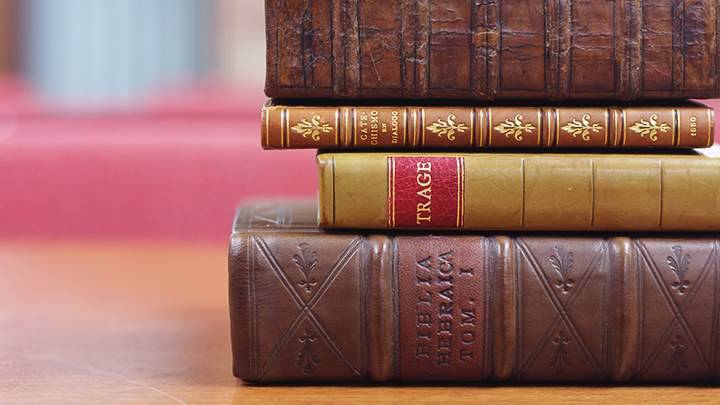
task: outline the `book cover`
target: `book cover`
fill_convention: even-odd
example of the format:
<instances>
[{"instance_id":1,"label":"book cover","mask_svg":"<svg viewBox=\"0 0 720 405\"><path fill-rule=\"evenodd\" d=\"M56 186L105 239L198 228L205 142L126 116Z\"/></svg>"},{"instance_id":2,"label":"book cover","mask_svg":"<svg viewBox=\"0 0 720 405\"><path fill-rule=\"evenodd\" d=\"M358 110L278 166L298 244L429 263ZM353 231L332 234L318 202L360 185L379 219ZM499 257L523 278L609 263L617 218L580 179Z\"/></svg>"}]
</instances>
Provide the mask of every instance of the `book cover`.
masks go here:
<instances>
[{"instance_id":1,"label":"book cover","mask_svg":"<svg viewBox=\"0 0 720 405\"><path fill-rule=\"evenodd\" d=\"M318 155L320 178L320 226L327 228L510 230L559 231L713 231L720 229L720 160L717 147L695 152L654 154L644 153L620 153L614 154L578 153L322 153Z\"/></svg>"},{"instance_id":2,"label":"book cover","mask_svg":"<svg viewBox=\"0 0 720 405\"><path fill-rule=\"evenodd\" d=\"M266 90L267 96L281 98L387 98L420 99L431 98L484 100L505 99L615 99L712 98L720 95L717 0L676 1L672 0L641 1L535 0L472 1L464 0L307 0L297 1L267 0L266 5L267 60Z\"/></svg>"},{"instance_id":3,"label":"book cover","mask_svg":"<svg viewBox=\"0 0 720 405\"><path fill-rule=\"evenodd\" d=\"M669 105L593 106L488 106L484 107L462 106L426 106L420 107L399 105L317 106L277 105L271 101L262 109L262 146L267 149L323 149L327 150L366 149L427 149L516 148L696 148L712 146L714 136L714 111L709 107L696 103L681 102Z\"/></svg>"},{"instance_id":4,"label":"book cover","mask_svg":"<svg viewBox=\"0 0 720 405\"><path fill-rule=\"evenodd\" d=\"M669 235L662 237L623 235L513 235L445 234L437 236L410 234L323 233L314 224L314 206L294 206L275 203L246 207L239 212L231 240L229 263L229 286L234 375L245 380L258 382L299 381L432 381L661 382L711 381L719 376L720 293L719 242L714 236Z\"/></svg>"}]
</instances>

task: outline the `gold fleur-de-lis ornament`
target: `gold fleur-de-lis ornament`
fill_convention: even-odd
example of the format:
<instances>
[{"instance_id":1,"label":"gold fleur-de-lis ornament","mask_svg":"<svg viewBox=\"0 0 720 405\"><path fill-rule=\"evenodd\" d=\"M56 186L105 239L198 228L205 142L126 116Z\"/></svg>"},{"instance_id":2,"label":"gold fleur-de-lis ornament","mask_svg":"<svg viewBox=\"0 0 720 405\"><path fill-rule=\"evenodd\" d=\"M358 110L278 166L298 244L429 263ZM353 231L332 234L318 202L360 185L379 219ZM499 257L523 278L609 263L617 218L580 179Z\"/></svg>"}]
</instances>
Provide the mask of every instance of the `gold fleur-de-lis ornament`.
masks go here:
<instances>
[{"instance_id":1,"label":"gold fleur-de-lis ornament","mask_svg":"<svg viewBox=\"0 0 720 405\"><path fill-rule=\"evenodd\" d=\"M330 133L333 131L334 127L328 123L319 115L315 114L309 120L305 118L292 127L291 130L303 136L303 138L311 137L312 140L319 141L321 133Z\"/></svg>"},{"instance_id":2,"label":"gold fleur-de-lis ornament","mask_svg":"<svg viewBox=\"0 0 720 405\"><path fill-rule=\"evenodd\" d=\"M437 136L442 137L447 136L448 140L452 141L456 139L456 133L464 133L468 129L467 125L461 122L456 122L457 118L455 114L450 114L446 120L439 119L426 128Z\"/></svg>"},{"instance_id":3,"label":"gold fleur-de-lis ornament","mask_svg":"<svg viewBox=\"0 0 720 405\"><path fill-rule=\"evenodd\" d=\"M594 122L591 122L591 116L588 114L584 114L581 118L581 122L574 118L571 121L561 128L564 131L570 134L576 139L579 135L583 141L590 141L591 132L596 133L600 132L602 130L602 126L598 123Z\"/></svg>"},{"instance_id":4,"label":"gold fleur-de-lis ornament","mask_svg":"<svg viewBox=\"0 0 720 405\"><path fill-rule=\"evenodd\" d=\"M507 119L502 123L494 127L494 129L502 134L507 138L511 136L517 141L522 141L524 133L532 133L536 128L530 123L523 123L524 118L522 114L516 114L513 120Z\"/></svg>"}]
</instances>

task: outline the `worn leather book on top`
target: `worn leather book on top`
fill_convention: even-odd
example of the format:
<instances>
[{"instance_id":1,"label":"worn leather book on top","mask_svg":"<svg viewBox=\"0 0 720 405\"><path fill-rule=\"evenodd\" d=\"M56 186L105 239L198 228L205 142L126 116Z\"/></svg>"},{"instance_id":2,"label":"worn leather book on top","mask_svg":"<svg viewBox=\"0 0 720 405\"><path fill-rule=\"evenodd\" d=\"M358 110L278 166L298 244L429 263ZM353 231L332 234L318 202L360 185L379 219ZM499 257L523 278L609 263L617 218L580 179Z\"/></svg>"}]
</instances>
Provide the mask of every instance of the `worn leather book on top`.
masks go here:
<instances>
[{"instance_id":1,"label":"worn leather book on top","mask_svg":"<svg viewBox=\"0 0 720 405\"><path fill-rule=\"evenodd\" d=\"M391 105L321 106L279 105L271 101L262 109L262 146L267 149L344 149L503 148L700 148L712 145L714 137L714 113L711 108L697 103L678 102L674 104L618 107L601 105L536 107L532 106L424 106L420 107Z\"/></svg>"},{"instance_id":2,"label":"worn leather book on top","mask_svg":"<svg viewBox=\"0 0 720 405\"><path fill-rule=\"evenodd\" d=\"M615 154L495 153L322 153L318 155L320 179L320 225L325 228L430 229L575 231L720 231L720 157L714 157L720 150L714 147L697 151L656 154L621 153Z\"/></svg>"},{"instance_id":3,"label":"worn leather book on top","mask_svg":"<svg viewBox=\"0 0 720 405\"><path fill-rule=\"evenodd\" d=\"M266 93L271 97L290 98L397 98L410 99L443 98L483 100L523 98L530 99L606 99L711 98L720 96L720 50L718 44L719 0L697 0L693 1L659 0L652 1L528 0L479 1L461 0L302 0L296 1L266 0L267 65Z\"/></svg>"},{"instance_id":4,"label":"worn leather book on top","mask_svg":"<svg viewBox=\"0 0 720 405\"><path fill-rule=\"evenodd\" d=\"M597 382L680 382L717 380L720 375L720 240L710 236L663 236L604 235L600 236L447 234L438 236L407 234L324 233L315 226L315 206L266 204L241 208L231 239L229 262L229 291L234 375L247 381L382 381L395 380Z\"/></svg>"}]
</instances>

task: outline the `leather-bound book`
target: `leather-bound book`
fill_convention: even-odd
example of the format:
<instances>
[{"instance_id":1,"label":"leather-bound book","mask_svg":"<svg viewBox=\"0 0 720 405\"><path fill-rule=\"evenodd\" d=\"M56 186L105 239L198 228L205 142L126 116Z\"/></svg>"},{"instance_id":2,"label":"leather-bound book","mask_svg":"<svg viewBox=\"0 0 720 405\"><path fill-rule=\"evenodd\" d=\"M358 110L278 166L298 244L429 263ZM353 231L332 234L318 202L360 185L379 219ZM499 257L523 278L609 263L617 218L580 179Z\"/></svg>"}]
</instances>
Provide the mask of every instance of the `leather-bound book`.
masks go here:
<instances>
[{"instance_id":1,"label":"leather-bound book","mask_svg":"<svg viewBox=\"0 0 720 405\"><path fill-rule=\"evenodd\" d=\"M416 234L372 235L349 233L324 233L315 226L313 206L260 205L241 209L232 235L229 262L229 288L234 375L245 380L259 382L296 381L383 381L394 380L598 382L683 382L716 380L720 375L720 241L710 236L651 236L484 235L474 234L427 236Z\"/></svg>"},{"instance_id":2,"label":"leather-bound book","mask_svg":"<svg viewBox=\"0 0 720 405\"><path fill-rule=\"evenodd\" d=\"M429 229L579 231L720 231L720 158L713 157L720 149L714 148L670 154L619 154L490 153L323 153L318 155L320 182L320 225L325 228L390 229Z\"/></svg>"},{"instance_id":3,"label":"leather-bound book","mask_svg":"<svg viewBox=\"0 0 720 405\"><path fill-rule=\"evenodd\" d=\"M720 96L719 0L600 1L586 0L508 0L486 1L464 0L266 0L267 68L266 92L270 97L291 98L399 98L408 99L441 98L484 100L524 98L529 99L600 99L709 98Z\"/></svg>"},{"instance_id":4,"label":"leather-bound book","mask_svg":"<svg viewBox=\"0 0 720 405\"><path fill-rule=\"evenodd\" d=\"M547 107L525 106L490 106L482 107L460 106L373 106L369 105L347 106L314 106L280 105L270 102L263 108L262 123L262 144L265 149L285 148L290 149L318 148L323 149L384 149L399 148L412 149L435 148L529 148L536 147L585 148L698 148L711 146L714 136L714 114L712 109L701 104L684 102L667 105L654 105L618 107L614 106L559 106Z\"/></svg>"}]
</instances>

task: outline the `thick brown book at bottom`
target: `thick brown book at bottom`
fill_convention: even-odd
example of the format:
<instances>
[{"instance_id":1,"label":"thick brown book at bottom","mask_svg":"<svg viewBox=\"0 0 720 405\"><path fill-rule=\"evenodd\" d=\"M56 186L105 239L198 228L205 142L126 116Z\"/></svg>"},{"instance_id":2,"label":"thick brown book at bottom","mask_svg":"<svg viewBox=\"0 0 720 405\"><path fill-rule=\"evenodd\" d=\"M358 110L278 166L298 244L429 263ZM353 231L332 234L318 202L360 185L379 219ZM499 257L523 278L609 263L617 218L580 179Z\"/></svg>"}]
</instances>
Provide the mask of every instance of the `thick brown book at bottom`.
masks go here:
<instances>
[{"instance_id":1,"label":"thick brown book at bottom","mask_svg":"<svg viewBox=\"0 0 720 405\"><path fill-rule=\"evenodd\" d=\"M575 231L720 231L720 148L715 147L695 152L654 154L480 153L324 153L317 156L320 170L320 226L326 228L379 229L430 229Z\"/></svg>"},{"instance_id":2,"label":"thick brown book at bottom","mask_svg":"<svg viewBox=\"0 0 720 405\"><path fill-rule=\"evenodd\" d=\"M720 296L719 239L708 236L640 237L626 236L488 236L479 234L423 236L415 234L369 235L350 233L325 233L314 227L314 205L282 206L268 205L249 206L239 211L230 245L229 284L234 375L247 381L379 381L400 380L597 382L602 381L675 382L716 380L720 375Z\"/></svg>"},{"instance_id":3,"label":"thick brown book at bottom","mask_svg":"<svg viewBox=\"0 0 720 405\"><path fill-rule=\"evenodd\" d=\"M714 131L714 115L712 109L698 103L678 102L668 105L602 106L490 106L408 106L392 105L322 106L278 105L271 101L262 110L262 146L267 149L340 149L513 148L699 148L712 146Z\"/></svg>"}]
</instances>

